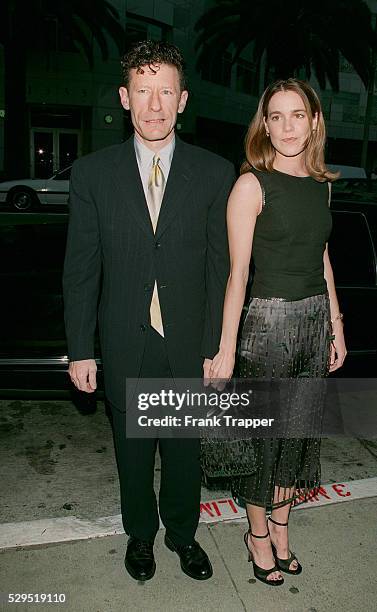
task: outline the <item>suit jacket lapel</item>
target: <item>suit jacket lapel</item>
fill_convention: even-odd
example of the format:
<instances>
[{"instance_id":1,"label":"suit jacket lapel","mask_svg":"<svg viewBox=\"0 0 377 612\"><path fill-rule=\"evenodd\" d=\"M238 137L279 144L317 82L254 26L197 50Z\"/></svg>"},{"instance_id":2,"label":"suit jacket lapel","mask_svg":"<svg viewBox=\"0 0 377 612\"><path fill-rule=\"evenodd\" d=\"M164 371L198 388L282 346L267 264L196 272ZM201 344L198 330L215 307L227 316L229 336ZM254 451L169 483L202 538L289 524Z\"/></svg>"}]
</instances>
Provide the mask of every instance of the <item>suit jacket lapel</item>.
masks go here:
<instances>
[{"instance_id":1,"label":"suit jacket lapel","mask_svg":"<svg viewBox=\"0 0 377 612\"><path fill-rule=\"evenodd\" d=\"M160 236L166 229L179 211L185 198L188 196L191 184L192 176L192 172L186 155L185 144L176 136L175 148L161 207L158 222L156 229L156 237Z\"/></svg>"},{"instance_id":2,"label":"suit jacket lapel","mask_svg":"<svg viewBox=\"0 0 377 612\"><path fill-rule=\"evenodd\" d=\"M132 136L123 144L119 156L114 165L114 184L118 189L119 195L128 207L140 227L149 236L154 233L137 163L134 147L134 137ZM184 200L189 194L192 176L189 160L186 154L185 145L176 135L175 149L161 207L156 232L156 237L163 233L178 213Z\"/></svg>"},{"instance_id":3,"label":"suit jacket lapel","mask_svg":"<svg viewBox=\"0 0 377 612\"><path fill-rule=\"evenodd\" d=\"M154 233L148 209L137 163L134 145L134 138L132 135L123 145L121 149L120 154L114 165L114 183L117 187L119 192L119 196L129 208L136 221L143 231L149 236Z\"/></svg>"}]
</instances>

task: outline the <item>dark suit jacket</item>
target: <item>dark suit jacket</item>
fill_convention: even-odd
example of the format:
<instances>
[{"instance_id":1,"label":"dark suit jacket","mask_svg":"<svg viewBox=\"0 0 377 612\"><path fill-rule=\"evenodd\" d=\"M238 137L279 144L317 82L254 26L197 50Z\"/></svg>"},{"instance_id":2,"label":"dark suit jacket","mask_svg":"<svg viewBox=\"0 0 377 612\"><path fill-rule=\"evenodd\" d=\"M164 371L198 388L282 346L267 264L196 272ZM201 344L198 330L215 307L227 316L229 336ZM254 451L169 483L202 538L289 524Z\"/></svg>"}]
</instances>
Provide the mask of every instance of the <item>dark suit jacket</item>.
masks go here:
<instances>
[{"instance_id":1,"label":"dark suit jacket","mask_svg":"<svg viewBox=\"0 0 377 612\"><path fill-rule=\"evenodd\" d=\"M137 164L133 137L124 143L101 150L79 159L73 165L70 184L70 215L63 281L66 331L70 361L93 358L95 329L98 317L106 396L117 409L124 411L126 402L126 377L137 378L140 370L149 320L149 308L155 279L157 280L168 358L174 377L201 377L203 357L213 357L218 350L225 290L228 273L228 252L225 211L227 199L234 180L234 170L232 164L211 152L186 144L177 137L175 149L155 235L152 227Z\"/></svg>"}]
</instances>

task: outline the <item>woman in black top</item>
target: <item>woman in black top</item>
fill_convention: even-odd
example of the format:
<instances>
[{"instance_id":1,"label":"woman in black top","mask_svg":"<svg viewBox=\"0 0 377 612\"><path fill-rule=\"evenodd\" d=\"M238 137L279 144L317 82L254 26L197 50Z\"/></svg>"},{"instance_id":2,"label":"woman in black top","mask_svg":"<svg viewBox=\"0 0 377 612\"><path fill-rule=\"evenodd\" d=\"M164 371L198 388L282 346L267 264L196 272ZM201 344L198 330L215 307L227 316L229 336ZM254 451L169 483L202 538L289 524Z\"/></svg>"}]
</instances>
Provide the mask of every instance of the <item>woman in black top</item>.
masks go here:
<instances>
[{"instance_id":1,"label":"woman in black top","mask_svg":"<svg viewBox=\"0 0 377 612\"><path fill-rule=\"evenodd\" d=\"M250 259L252 254L254 267L251 296L241 333L240 354L240 377L295 380L295 387L286 407L290 422L300 426L320 413L323 400L320 386L312 380L309 385L302 385L302 378L320 379L341 366L346 354L342 323L327 246L331 225L329 206L331 181L338 177L328 171L324 163L325 128L319 100L314 90L306 83L293 78L270 85L264 93L246 138L246 158L229 200L227 217L231 265L225 300L222 333L219 352L213 360L210 375L211 380L230 378L234 369L237 335L249 274ZM294 437L294 433L284 438L255 439L253 443L257 470L252 474L235 478L232 493L246 504L250 528L244 536L256 577L267 584L276 586L283 583L282 571L292 574L299 574L302 568L289 548L287 527L290 509L298 489L303 497L319 485L319 452L320 440L316 437ZM267 525L266 510L271 512Z\"/></svg>"}]
</instances>

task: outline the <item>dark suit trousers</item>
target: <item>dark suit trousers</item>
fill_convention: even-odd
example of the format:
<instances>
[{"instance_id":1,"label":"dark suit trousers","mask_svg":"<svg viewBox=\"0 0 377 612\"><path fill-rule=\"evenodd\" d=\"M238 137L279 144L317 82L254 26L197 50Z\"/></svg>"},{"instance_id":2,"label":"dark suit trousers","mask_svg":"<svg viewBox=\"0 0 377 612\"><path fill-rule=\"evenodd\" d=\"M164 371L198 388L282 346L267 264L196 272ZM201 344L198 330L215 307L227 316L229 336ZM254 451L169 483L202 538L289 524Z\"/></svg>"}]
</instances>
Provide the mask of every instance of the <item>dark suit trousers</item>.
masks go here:
<instances>
[{"instance_id":1,"label":"dark suit trousers","mask_svg":"<svg viewBox=\"0 0 377 612\"><path fill-rule=\"evenodd\" d=\"M154 470L156 449L158 444L161 458L161 475L159 497L159 510L162 521L170 538L177 544L189 544L193 541L199 518L201 482L200 445L198 439L158 439L126 438L126 415L113 408L113 419L114 437L120 484L123 525L126 533L144 540L153 540L159 528L159 519L156 496L154 489ZM149 326L147 333L146 346L140 374L140 378L172 378L166 351L165 340Z\"/></svg>"}]
</instances>

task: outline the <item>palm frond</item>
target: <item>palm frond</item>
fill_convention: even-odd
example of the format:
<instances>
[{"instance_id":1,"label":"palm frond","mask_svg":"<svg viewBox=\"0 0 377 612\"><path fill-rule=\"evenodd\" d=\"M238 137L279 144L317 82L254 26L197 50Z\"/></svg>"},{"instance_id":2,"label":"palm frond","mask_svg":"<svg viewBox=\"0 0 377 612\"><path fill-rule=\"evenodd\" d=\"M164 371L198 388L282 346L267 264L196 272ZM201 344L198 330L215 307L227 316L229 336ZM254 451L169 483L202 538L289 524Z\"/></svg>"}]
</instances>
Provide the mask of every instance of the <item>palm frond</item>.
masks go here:
<instances>
[{"instance_id":1,"label":"palm frond","mask_svg":"<svg viewBox=\"0 0 377 612\"><path fill-rule=\"evenodd\" d=\"M283 77L295 75L304 67L308 79L313 68L321 87L325 89L327 80L334 89L339 88L339 53L341 53L354 68L366 87L370 76L370 63L371 49L377 49L377 36L372 27L371 12L366 2L362 0L293 0L287 2L280 0L271 0L266 4L264 0L217 0L216 5L206 11L198 20L195 29L198 33L195 47L199 54L200 62L211 55L211 48L213 44L217 52L220 41L233 49L233 62L237 60L247 46L253 42L252 56L256 68L260 70L262 57L266 57L265 80L269 79L272 73Z\"/></svg>"}]
</instances>

